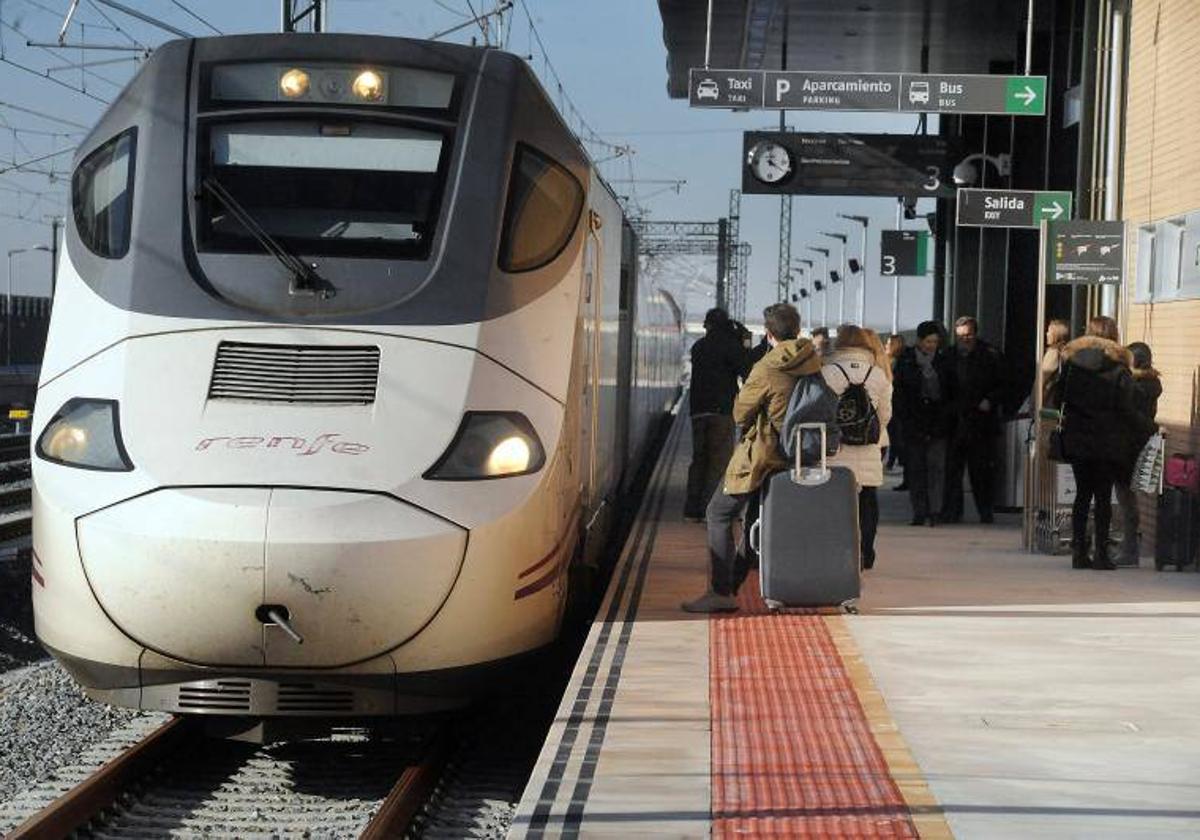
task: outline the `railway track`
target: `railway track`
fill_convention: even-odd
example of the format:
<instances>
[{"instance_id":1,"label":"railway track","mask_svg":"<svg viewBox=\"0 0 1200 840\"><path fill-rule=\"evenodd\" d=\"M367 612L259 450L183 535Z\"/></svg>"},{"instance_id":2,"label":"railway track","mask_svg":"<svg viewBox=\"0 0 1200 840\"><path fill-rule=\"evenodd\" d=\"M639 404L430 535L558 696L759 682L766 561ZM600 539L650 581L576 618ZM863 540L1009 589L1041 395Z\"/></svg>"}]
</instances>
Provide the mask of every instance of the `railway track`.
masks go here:
<instances>
[{"instance_id":1,"label":"railway track","mask_svg":"<svg viewBox=\"0 0 1200 840\"><path fill-rule=\"evenodd\" d=\"M399 737L377 738L349 730L336 732L328 739L260 745L208 739L202 734L203 721L174 717L17 827L7 838L18 840L65 837L122 838L185 836L226 837L263 836L282 837L355 836L374 839L402 837L431 796L449 754L449 726L441 722Z\"/></svg>"},{"instance_id":2,"label":"railway track","mask_svg":"<svg viewBox=\"0 0 1200 840\"><path fill-rule=\"evenodd\" d=\"M26 434L0 435L0 543L23 537L31 533L31 491L30 436Z\"/></svg>"},{"instance_id":3,"label":"railway track","mask_svg":"<svg viewBox=\"0 0 1200 840\"><path fill-rule=\"evenodd\" d=\"M28 461L30 453L30 434L11 434L9 435L0 435L0 465L23 460Z\"/></svg>"}]
</instances>

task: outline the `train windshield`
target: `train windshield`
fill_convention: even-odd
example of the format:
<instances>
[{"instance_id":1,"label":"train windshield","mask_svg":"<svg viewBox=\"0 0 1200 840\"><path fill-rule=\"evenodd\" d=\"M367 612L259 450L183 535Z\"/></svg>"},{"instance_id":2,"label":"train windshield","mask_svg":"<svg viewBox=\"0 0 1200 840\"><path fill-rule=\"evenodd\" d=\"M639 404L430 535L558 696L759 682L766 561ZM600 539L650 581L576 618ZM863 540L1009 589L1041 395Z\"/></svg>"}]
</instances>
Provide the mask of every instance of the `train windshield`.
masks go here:
<instances>
[{"instance_id":1,"label":"train windshield","mask_svg":"<svg viewBox=\"0 0 1200 840\"><path fill-rule=\"evenodd\" d=\"M208 128L202 178L216 179L268 234L301 253L422 258L428 255L442 188L447 139L444 134L381 123L290 120L215 124ZM251 232L220 203L207 194L201 205L199 232L201 250L255 251L257 245Z\"/></svg>"}]
</instances>

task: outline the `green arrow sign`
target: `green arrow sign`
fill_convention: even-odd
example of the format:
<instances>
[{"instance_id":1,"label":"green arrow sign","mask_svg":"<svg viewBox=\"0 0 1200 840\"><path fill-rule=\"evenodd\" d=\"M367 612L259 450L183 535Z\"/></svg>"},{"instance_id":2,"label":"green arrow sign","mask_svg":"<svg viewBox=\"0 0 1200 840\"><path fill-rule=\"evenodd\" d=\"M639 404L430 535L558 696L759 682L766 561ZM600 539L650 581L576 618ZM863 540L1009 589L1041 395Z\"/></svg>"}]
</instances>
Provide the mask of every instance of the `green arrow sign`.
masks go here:
<instances>
[{"instance_id":1,"label":"green arrow sign","mask_svg":"<svg viewBox=\"0 0 1200 840\"><path fill-rule=\"evenodd\" d=\"M1055 192L1036 192L1033 204L1033 222L1038 225L1042 220L1050 221L1057 221L1070 219L1072 214L1072 192Z\"/></svg>"},{"instance_id":2,"label":"green arrow sign","mask_svg":"<svg viewBox=\"0 0 1200 840\"><path fill-rule=\"evenodd\" d=\"M1046 78L1041 76L1013 76L1007 78L1006 87L1006 95L1005 112L1012 114L1045 114L1045 104Z\"/></svg>"}]
</instances>

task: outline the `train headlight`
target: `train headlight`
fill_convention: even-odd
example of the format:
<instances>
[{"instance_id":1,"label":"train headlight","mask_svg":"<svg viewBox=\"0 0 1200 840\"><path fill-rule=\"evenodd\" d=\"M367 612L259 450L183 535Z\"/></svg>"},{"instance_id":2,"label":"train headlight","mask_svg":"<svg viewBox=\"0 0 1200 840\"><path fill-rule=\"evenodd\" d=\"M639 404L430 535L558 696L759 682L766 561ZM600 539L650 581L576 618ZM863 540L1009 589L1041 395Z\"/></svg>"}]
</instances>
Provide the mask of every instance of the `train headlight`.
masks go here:
<instances>
[{"instance_id":1,"label":"train headlight","mask_svg":"<svg viewBox=\"0 0 1200 840\"><path fill-rule=\"evenodd\" d=\"M303 70L294 68L287 71L281 76L279 84L280 91L284 97L292 99L301 97L308 92L310 83L309 74Z\"/></svg>"},{"instance_id":2,"label":"train headlight","mask_svg":"<svg viewBox=\"0 0 1200 840\"><path fill-rule=\"evenodd\" d=\"M49 422L38 439L35 448L37 455L45 460L69 466L102 471L131 471L133 468L120 436L118 402L109 400L77 398L68 401Z\"/></svg>"},{"instance_id":3,"label":"train headlight","mask_svg":"<svg viewBox=\"0 0 1200 840\"><path fill-rule=\"evenodd\" d=\"M500 478L535 473L545 464L545 451L532 425L522 414L510 412L468 412L464 417L454 437L446 451L424 477L433 480L474 480Z\"/></svg>"},{"instance_id":4,"label":"train headlight","mask_svg":"<svg viewBox=\"0 0 1200 840\"><path fill-rule=\"evenodd\" d=\"M384 81L381 74L373 70L364 70L353 80L352 89L357 97L364 100L375 101L382 99L384 92Z\"/></svg>"}]
</instances>

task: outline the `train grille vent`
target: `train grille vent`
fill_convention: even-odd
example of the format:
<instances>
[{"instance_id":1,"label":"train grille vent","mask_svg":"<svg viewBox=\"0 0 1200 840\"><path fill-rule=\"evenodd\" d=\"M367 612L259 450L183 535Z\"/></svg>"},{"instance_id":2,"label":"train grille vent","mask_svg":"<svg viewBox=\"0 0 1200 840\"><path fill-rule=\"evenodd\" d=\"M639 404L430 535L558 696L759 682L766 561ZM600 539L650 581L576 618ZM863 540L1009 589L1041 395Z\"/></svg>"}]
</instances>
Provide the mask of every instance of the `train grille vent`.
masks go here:
<instances>
[{"instance_id":1,"label":"train grille vent","mask_svg":"<svg viewBox=\"0 0 1200 840\"><path fill-rule=\"evenodd\" d=\"M380 350L372 346L312 346L259 344L221 341L218 348L208 395L209 400L261 401L298 404L370 404L374 402L378 382Z\"/></svg>"},{"instance_id":2,"label":"train grille vent","mask_svg":"<svg viewBox=\"0 0 1200 840\"><path fill-rule=\"evenodd\" d=\"M309 683L281 683L278 688L277 703L277 711L281 713L292 712L351 712L354 708L354 695L352 690L332 688L327 686L319 686Z\"/></svg>"},{"instance_id":3,"label":"train grille vent","mask_svg":"<svg viewBox=\"0 0 1200 840\"><path fill-rule=\"evenodd\" d=\"M178 701L179 708L183 710L204 710L230 712L249 711L251 707L251 686L250 681L223 680L184 685L179 688Z\"/></svg>"}]
</instances>

